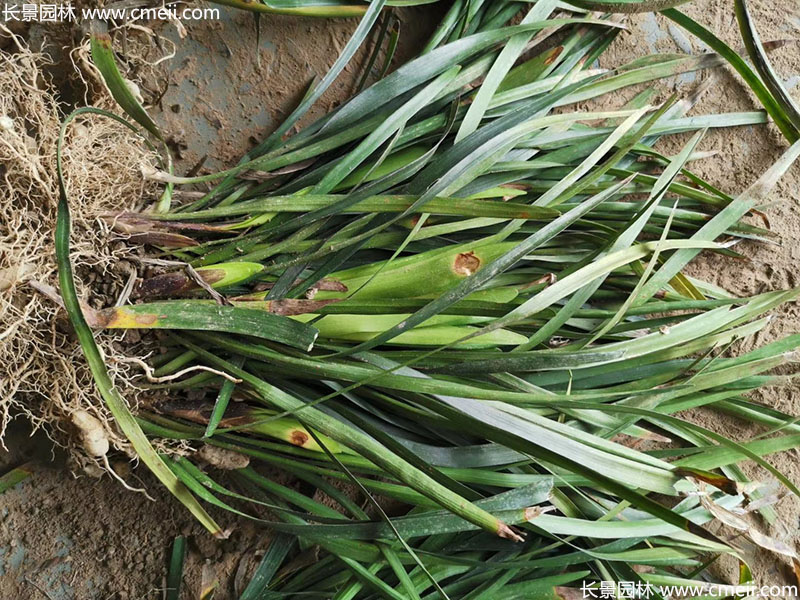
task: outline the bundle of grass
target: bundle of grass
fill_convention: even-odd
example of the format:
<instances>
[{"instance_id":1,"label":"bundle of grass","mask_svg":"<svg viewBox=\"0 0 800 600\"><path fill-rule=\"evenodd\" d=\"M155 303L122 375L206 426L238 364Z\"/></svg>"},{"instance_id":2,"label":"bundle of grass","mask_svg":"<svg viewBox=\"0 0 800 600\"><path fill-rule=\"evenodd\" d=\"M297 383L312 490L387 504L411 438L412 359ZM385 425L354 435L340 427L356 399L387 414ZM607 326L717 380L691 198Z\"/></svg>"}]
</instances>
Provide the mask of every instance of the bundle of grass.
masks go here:
<instances>
[{"instance_id":1,"label":"bundle of grass","mask_svg":"<svg viewBox=\"0 0 800 600\"><path fill-rule=\"evenodd\" d=\"M364 1L334 0L259 0L254 2L245 0L212 0L217 4L258 13L328 18L333 17L350 17L363 16L367 11L370 4ZM634 13L656 11L682 4L690 0L567 0L567 3L579 8L598 11L610 11L622 13ZM386 7L414 6L428 4L438 0L386 0ZM466 2L456 1L450 11L451 16L464 12ZM471 10L477 13L482 3L473 3Z\"/></svg>"},{"instance_id":2,"label":"bundle of grass","mask_svg":"<svg viewBox=\"0 0 800 600\"><path fill-rule=\"evenodd\" d=\"M96 393L76 340L57 305L46 294L58 281L51 231L55 223L59 186L54 166L62 109L46 74L47 57L32 53L21 39L6 30L14 45L0 52L0 188L0 362L0 437L14 415L25 415L36 428L42 428L60 445L70 448L80 464L93 472L105 460L96 443L85 451L73 441L85 434L127 450L127 442L117 432ZM88 304L103 307L116 302L121 291L136 271L135 252L112 235L99 214L125 207L138 211L155 186L142 181L139 172L141 162L150 160L151 152L137 137L115 122L85 119L71 130L64 147L64 182L79 211L74 224L81 237L74 245L72 257L86 285L80 291ZM117 384L132 391L124 362L111 364ZM116 336L100 341L108 358L120 354Z\"/></svg>"},{"instance_id":3,"label":"bundle of grass","mask_svg":"<svg viewBox=\"0 0 800 600\"><path fill-rule=\"evenodd\" d=\"M659 584L705 585L705 566L725 552L747 562L735 541L703 527L715 519L771 551L795 558L792 548L759 532L754 515L775 520L768 489L746 478L737 463L753 459L797 495L800 490L762 457L800 444L795 418L746 400L746 391L786 381L773 370L793 363L800 340L796 335L732 359L725 350L764 328L770 309L796 298L800 290L780 290L742 299L680 272L702 250L735 255L735 239L767 239L770 232L739 220L759 205L800 154L797 142L747 190L734 199L689 171L706 128L767 122L765 111L689 117L695 96L650 107L647 91L616 111L582 112L570 105L637 83L733 61L755 82L759 79L731 49L698 30L719 54L645 57L605 74L590 68L621 28L613 19L564 9L557 0L538 0L515 26L516 3L473 5L446 19L423 54L290 138L283 137L343 68L383 5L375 1L342 58L277 131L229 170L185 179L157 170L150 177L177 185L218 182L177 209L159 201L159 213L114 215L115 223L150 239L183 268L138 281L134 294L139 303L99 310L81 310L69 259L69 194L62 192L57 235L61 292L102 394L144 461L212 532L220 533L201 501L281 532L244 597L303 594L342 598L517 598L573 594L581 579ZM91 329L166 329L165 352L150 361L156 377L176 376L191 366L206 372L150 387L171 396L132 415L109 378ZM767 426L769 436L740 443L681 418L677 413L703 405ZM199 456L229 470L224 486L189 458L159 456L149 440L178 440L213 447ZM120 82L108 49L98 40L95 58L124 108L148 130L153 125ZM758 95L792 141L800 123L762 82ZM666 134L694 132L677 156L662 156L653 145ZM265 478L263 467L277 467L306 483L309 494ZM379 516L375 518L333 484L338 480L358 486ZM374 496L400 501L405 515L389 519ZM331 497L339 507L316 501L312 493ZM306 553L326 552L310 567Z\"/></svg>"}]
</instances>

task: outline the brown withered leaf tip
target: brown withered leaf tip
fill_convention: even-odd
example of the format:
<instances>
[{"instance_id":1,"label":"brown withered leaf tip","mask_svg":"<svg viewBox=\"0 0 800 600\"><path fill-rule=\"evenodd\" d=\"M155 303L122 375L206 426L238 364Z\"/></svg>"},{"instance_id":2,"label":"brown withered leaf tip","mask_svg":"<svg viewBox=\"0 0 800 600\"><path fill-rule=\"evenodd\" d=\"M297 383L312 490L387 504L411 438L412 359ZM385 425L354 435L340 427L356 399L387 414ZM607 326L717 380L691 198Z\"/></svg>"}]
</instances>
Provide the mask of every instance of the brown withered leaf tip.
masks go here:
<instances>
[{"instance_id":1,"label":"brown withered leaf tip","mask_svg":"<svg viewBox=\"0 0 800 600\"><path fill-rule=\"evenodd\" d=\"M552 285L557 282L558 278L556 274L551 272L544 275L538 279L533 282L534 285L539 284L546 284L547 286Z\"/></svg>"},{"instance_id":2,"label":"brown withered leaf tip","mask_svg":"<svg viewBox=\"0 0 800 600\"><path fill-rule=\"evenodd\" d=\"M185 230L233 234L237 233L219 226L199 223L176 221L160 221L149 216L135 213L124 212L114 213L102 213L101 218L118 232L125 233L144 233L156 230Z\"/></svg>"},{"instance_id":3,"label":"brown withered leaf tip","mask_svg":"<svg viewBox=\"0 0 800 600\"><path fill-rule=\"evenodd\" d=\"M548 66L551 64L560 56L564 49L564 45L557 47L550 51L550 56L546 59L544 65Z\"/></svg>"},{"instance_id":4,"label":"brown withered leaf tip","mask_svg":"<svg viewBox=\"0 0 800 600\"><path fill-rule=\"evenodd\" d=\"M524 538L518 533L510 527L504 523L500 522L497 533L499 537L512 540L518 542L523 542Z\"/></svg>"},{"instance_id":5,"label":"brown withered leaf tip","mask_svg":"<svg viewBox=\"0 0 800 600\"><path fill-rule=\"evenodd\" d=\"M190 237L175 233L167 232L152 231L132 234L128 237L128 242L135 244L175 248L180 248L200 245L198 241Z\"/></svg>"},{"instance_id":6,"label":"brown withered leaf tip","mask_svg":"<svg viewBox=\"0 0 800 600\"><path fill-rule=\"evenodd\" d=\"M155 410L162 414L180 418L203 425L207 425L213 410L213 405L208 403L199 403L194 401L182 399L167 399L154 406ZM231 403L226 410L224 418L220 421L219 426L223 428L251 423L253 419L249 414L249 407L238 403Z\"/></svg>"},{"instance_id":7,"label":"brown withered leaf tip","mask_svg":"<svg viewBox=\"0 0 800 600\"><path fill-rule=\"evenodd\" d=\"M740 490L738 483L726 477L697 469L691 469L683 467L676 467L673 472L677 476L698 480L711 485L730 495L735 495L739 494Z\"/></svg>"},{"instance_id":8,"label":"brown withered leaf tip","mask_svg":"<svg viewBox=\"0 0 800 600\"><path fill-rule=\"evenodd\" d=\"M93 33L93 37L102 45L110 50L112 48L112 44L110 36L106 33L101 33Z\"/></svg>"}]
</instances>

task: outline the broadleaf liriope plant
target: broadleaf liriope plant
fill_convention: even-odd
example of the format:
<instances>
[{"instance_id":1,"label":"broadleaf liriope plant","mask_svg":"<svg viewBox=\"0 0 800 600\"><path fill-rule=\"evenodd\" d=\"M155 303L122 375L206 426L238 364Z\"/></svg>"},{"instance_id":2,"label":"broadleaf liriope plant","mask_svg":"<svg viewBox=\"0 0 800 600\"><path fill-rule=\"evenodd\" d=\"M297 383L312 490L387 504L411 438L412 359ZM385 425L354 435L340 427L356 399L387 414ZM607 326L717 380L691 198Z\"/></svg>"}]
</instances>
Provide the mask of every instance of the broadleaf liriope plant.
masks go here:
<instances>
[{"instance_id":1,"label":"broadleaf liriope plant","mask_svg":"<svg viewBox=\"0 0 800 600\"><path fill-rule=\"evenodd\" d=\"M722 552L745 558L736 545L702 527L715 519L776 552L793 555L791 548L753 528L753 517L775 520L770 489L746 478L738 463L752 459L794 494L798 488L762 457L800 445L795 418L746 399L747 391L788 380L773 370L791 361L800 340L796 335L736 357L727 350L766 327L771 309L800 295L800 290L781 290L741 299L681 271L702 250L737 256L735 240L769 240L771 232L739 220L760 205L800 153L797 142L746 191L733 198L690 172L686 166L707 156L698 147L708 129L768 122L765 111L687 116L701 92L651 106L652 88L615 110L585 112L572 106L629 86L725 63L728 54L647 56L609 72L595 68L596 60L622 28L613 18L566 10L555 0L530 4L519 26L506 24L521 8L515 3L456 3L420 55L291 137L283 137L321 90L313 89L285 124L228 171L186 178L155 171L148 175L177 186L172 205L148 213L111 215L116 226L158 246L158 255L185 266L140 280L132 304L85 313L85 324L98 329L162 329L165 352L151 358L153 390L169 397L137 412L137 425L152 438L188 440L212 466L236 466L225 474L202 468L194 456L159 458L181 484L180 496L198 500L266 526L276 535L242 598L280 598L299 593L338 598L518 598L566 596L584 581L631 581L645 586L687 583L708 586L705 568ZM738 442L674 415L704 406L765 426L769 435ZM666 157L653 148L664 135L692 132L678 155ZM263 467L285 471L302 483L299 489L270 480ZM324 553L312 566L295 557L313 547ZM380 508L386 498L405 508L392 519ZM61 203L61 242L65 245L69 207ZM83 337L95 367L103 371L90 335ZM69 288L68 247L63 247L62 284ZM81 307L74 297L66 306L80 325ZM314 497L315 491L335 500L338 510ZM215 181L204 193L183 186ZM343 493L337 482L350 483L356 495ZM770 116L785 106L772 98ZM175 379L196 366L206 370Z\"/></svg>"}]
</instances>

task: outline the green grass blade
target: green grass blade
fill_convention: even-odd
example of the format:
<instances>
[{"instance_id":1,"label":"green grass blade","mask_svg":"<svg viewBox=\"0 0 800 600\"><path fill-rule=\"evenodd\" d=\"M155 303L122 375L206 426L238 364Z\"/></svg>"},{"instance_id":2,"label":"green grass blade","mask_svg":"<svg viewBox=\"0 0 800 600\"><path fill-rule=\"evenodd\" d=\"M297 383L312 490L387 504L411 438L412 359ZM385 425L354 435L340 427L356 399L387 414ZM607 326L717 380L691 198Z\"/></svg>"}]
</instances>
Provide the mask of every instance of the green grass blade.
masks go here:
<instances>
[{"instance_id":1,"label":"green grass blade","mask_svg":"<svg viewBox=\"0 0 800 600\"><path fill-rule=\"evenodd\" d=\"M326 3L305 5L285 6L276 6L271 2L260 0L256 1L238 0L211 0L216 4L253 12L304 17L333 18L349 18L363 16L368 8L368 4Z\"/></svg>"},{"instance_id":2,"label":"green grass blade","mask_svg":"<svg viewBox=\"0 0 800 600\"><path fill-rule=\"evenodd\" d=\"M113 98L128 115L140 125L159 140L163 140L163 136L158 127L135 97L118 69L111 44L111 38L106 34L94 33L90 38L92 58Z\"/></svg>"},{"instance_id":3,"label":"green grass blade","mask_svg":"<svg viewBox=\"0 0 800 600\"><path fill-rule=\"evenodd\" d=\"M800 156L800 142L796 142L759 179L715 216L692 236L692 240L712 240L723 234L728 228L760 203L764 201L778 181ZM676 252L671 256L642 288L638 299L633 305L640 305L657 293L692 259L700 252L695 249L683 249Z\"/></svg>"},{"instance_id":4,"label":"green grass blade","mask_svg":"<svg viewBox=\"0 0 800 600\"><path fill-rule=\"evenodd\" d=\"M663 11L665 9L677 6L688 2L691 0L566 0L567 3L585 9L597 11L604 11L624 13L637 13Z\"/></svg>"},{"instance_id":5,"label":"green grass blade","mask_svg":"<svg viewBox=\"0 0 800 600\"><path fill-rule=\"evenodd\" d=\"M472 101L456 134L454 144L458 142L478 128L494 94L525 47L533 34L531 33L512 37L508 39ZM520 23L525 24L546 19L556 6L557 0L543 0L535 4Z\"/></svg>"},{"instance_id":6,"label":"green grass blade","mask_svg":"<svg viewBox=\"0 0 800 600\"><path fill-rule=\"evenodd\" d=\"M697 37L729 62L734 69L739 73L772 118L776 125L791 144L798 140L798 131L788 118L783 108L758 76L744 60L733 50L710 31L686 15L674 8L670 8L661 12L682 27Z\"/></svg>"},{"instance_id":7,"label":"green grass blade","mask_svg":"<svg viewBox=\"0 0 800 600\"><path fill-rule=\"evenodd\" d=\"M280 141L283 135L287 133L330 86L346 66L367 37L374 24L380 15L386 0L373 0L364 14L359 24L340 55L323 78L311 92L305 96L300 104L263 143L259 145L252 155L257 155L276 146Z\"/></svg>"},{"instance_id":8,"label":"green grass blade","mask_svg":"<svg viewBox=\"0 0 800 600\"><path fill-rule=\"evenodd\" d=\"M332 206L347 197L342 195L324 195L310 194L301 196L273 196L245 201L230 206L199 211L187 214L151 215L154 220L169 221L178 218L189 220L203 220L224 217L276 212L309 212ZM560 213L557 209L510 202L500 202L478 199L451 197L447 198L437 197L427 202L423 207L414 208L414 212L418 213L423 211L433 215L441 215L471 217L489 217L511 219L538 219L543 220L557 217ZM405 213L414 203L417 197L409 195L375 195L370 196L342 209L340 213Z\"/></svg>"},{"instance_id":9,"label":"green grass blade","mask_svg":"<svg viewBox=\"0 0 800 600\"><path fill-rule=\"evenodd\" d=\"M90 44L92 59L100 73L106 86L114 99L124 111L129 116L146 130L162 142L168 169L172 174L172 157L163 135L159 128L136 98L130 88L127 80L123 78L117 66L110 38L107 33L101 33L93 32L90 38ZM166 212L170 209L173 187L173 183L168 183L156 206L157 212Z\"/></svg>"},{"instance_id":10,"label":"green grass blade","mask_svg":"<svg viewBox=\"0 0 800 600\"><path fill-rule=\"evenodd\" d=\"M311 193L318 194L326 194L332 190L360 164L391 136L402 129L408 121L412 117L427 105L454 79L460 70L460 66L455 66L440 75L416 94L406 103L400 107L376 129L372 132L352 151L336 163L335 167L314 187Z\"/></svg>"},{"instance_id":11,"label":"green grass blade","mask_svg":"<svg viewBox=\"0 0 800 600\"><path fill-rule=\"evenodd\" d=\"M274 595L268 588L273 578L284 561L295 543L295 537L277 533L270 541L269 545L251 580L239 598L239 600L269 600Z\"/></svg>"},{"instance_id":12,"label":"green grass blade","mask_svg":"<svg viewBox=\"0 0 800 600\"><path fill-rule=\"evenodd\" d=\"M177 536L173 543L166 584L166 589L165 600L180 600L182 584L184 564L186 551L186 538L182 536Z\"/></svg>"},{"instance_id":13,"label":"green grass blade","mask_svg":"<svg viewBox=\"0 0 800 600\"><path fill-rule=\"evenodd\" d=\"M392 531L393 535L422 571L445 600L450 600L435 578L431 574L427 568L407 542L404 535L400 532L378 502L361 482L325 445L319 437L315 436L317 443L321 445L330 459L334 462L361 491L378 512L382 520ZM419 600L419 597L406 571L394 551L387 546L382 546L382 551L400 581L401 588L410 596L410 600Z\"/></svg>"},{"instance_id":14,"label":"green grass blade","mask_svg":"<svg viewBox=\"0 0 800 600\"><path fill-rule=\"evenodd\" d=\"M766 52L747 6L747 0L735 0L736 15L747 51L753 63L765 84L772 94L775 100L781 107L787 120L794 126L795 138L789 138L790 142L796 141L800 135L800 110L795 102L783 84L780 77L774 70L767 56Z\"/></svg>"},{"instance_id":15,"label":"green grass blade","mask_svg":"<svg viewBox=\"0 0 800 600\"><path fill-rule=\"evenodd\" d=\"M550 27L580 23L613 26L607 22L595 19L552 19L545 21L507 27L500 29L474 34L438 48L411 61L361 93L340 109L326 124L324 129L333 129L340 130L360 119L363 115L375 110L401 94L425 82L456 64L460 64L481 51L518 34L524 34Z\"/></svg>"},{"instance_id":16,"label":"green grass blade","mask_svg":"<svg viewBox=\"0 0 800 600\"><path fill-rule=\"evenodd\" d=\"M32 465L28 463L9 471L0 476L0 494L2 494L33 475Z\"/></svg>"},{"instance_id":17,"label":"green grass blade","mask_svg":"<svg viewBox=\"0 0 800 600\"><path fill-rule=\"evenodd\" d=\"M172 300L111 308L92 313L90 320L93 327L107 329L156 329L216 331L250 335L279 342L306 351L311 350L318 334L316 328L278 314L271 313L269 307L278 311L283 304L246 302L231 306L193 300Z\"/></svg>"},{"instance_id":18,"label":"green grass blade","mask_svg":"<svg viewBox=\"0 0 800 600\"><path fill-rule=\"evenodd\" d=\"M203 437L206 438L212 437L223 417L227 408L236 384L232 380L225 379L215 401L214 406L205 431ZM240 367L243 365L244 360L238 357L231 360L233 363Z\"/></svg>"},{"instance_id":19,"label":"green grass blade","mask_svg":"<svg viewBox=\"0 0 800 600\"><path fill-rule=\"evenodd\" d=\"M70 257L70 222L69 203L64 180L61 160L66 128L78 115L92 113L104 115L114 119L135 131L134 127L123 119L92 108L85 108L73 112L62 123L58 142L57 163L60 196L59 200L55 242L60 288L65 307L90 368L99 392L105 401L121 431L131 443L135 452L167 489L181 501L207 530L216 536L222 535L222 530L178 479L155 451L133 416L123 398L114 386L92 332L85 320L75 286Z\"/></svg>"},{"instance_id":20,"label":"green grass blade","mask_svg":"<svg viewBox=\"0 0 800 600\"><path fill-rule=\"evenodd\" d=\"M449 490L398 457L368 436L332 417L314 408L303 410L302 421L316 430L361 454L416 490L481 528L500 536L515 539L516 535L503 523L490 514ZM266 401L282 410L297 410L304 407L305 403L245 371L186 340L181 342L208 361L219 366L252 386Z\"/></svg>"}]
</instances>

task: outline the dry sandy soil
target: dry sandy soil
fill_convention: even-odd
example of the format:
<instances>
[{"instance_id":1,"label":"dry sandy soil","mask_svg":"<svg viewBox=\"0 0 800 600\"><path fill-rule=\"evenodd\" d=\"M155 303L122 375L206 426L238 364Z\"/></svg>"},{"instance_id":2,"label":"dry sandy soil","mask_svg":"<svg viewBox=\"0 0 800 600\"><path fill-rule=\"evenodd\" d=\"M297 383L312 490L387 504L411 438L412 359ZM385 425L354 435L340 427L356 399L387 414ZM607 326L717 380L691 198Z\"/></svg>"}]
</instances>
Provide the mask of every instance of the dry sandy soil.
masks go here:
<instances>
[{"instance_id":1,"label":"dry sandy soil","mask_svg":"<svg viewBox=\"0 0 800 600\"><path fill-rule=\"evenodd\" d=\"M195 598L204 576L220 581L216 599L230 598L244 556L243 570L268 543L268 533L238 524L229 540L217 541L204 534L182 509L163 494L146 473L138 473L158 503L126 491L110 479L74 478L41 437L29 438L21 425L7 441L10 453L0 453L0 472L31 457L37 466L35 476L0 498L0 600L27 598L72 600L161 598L168 548L176 534L190 536L185 598ZM257 46L253 17L231 11L222 22L192 24L169 73L169 86L157 114L182 154L181 164L187 169L208 153L207 167L218 167L233 161L283 117L314 73L323 73L356 24L351 21L327 22L288 18L261 18L261 46ZM778 245L748 244L737 247L748 259L739 262L717 258L704 258L691 268L693 273L741 295L799 285L800 231L800 167L795 167L778 186L768 212L772 230L780 236ZM716 157L694 164L695 171L731 194L741 191L772 163L787 145L770 125L710 132L702 147L719 151ZM649 52L703 52L703 48L660 17L644 15L631 18L631 31L623 35L602 58L602 66L615 66ZM725 69L715 72L716 83L693 113L749 110L755 106L746 89ZM787 2L751 1L763 40L800 38L800 18L791 12ZM686 10L736 47L737 29L730 1L696 0ZM435 11L402 11L404 41L400 58L412 52L436 21ZM800 99L800 48L795 42L773 53L776 66L794 97ZM796 303L783 307L768 329L747 345L754 345L800 331L800 309ZM800 414L800 386L760 390L754 398L792 414ZM699 411L690 417L741 440L759 432L747 424ZM776 583L787 578L784 563L763 552L757 553L756 574L762 583ZM352 91L356 68L347 71L315 109L318 115ZM800 453L795 450L770 459L794 481L800 483ZM788 531L797 532L800 502L785 498L777 508ZM687 92L710 74L684 76L662 85L664 95L674 90ZM667 153L676 149L682 140L674 138L660 148ZM617 106L634 94L633 90L608 102ZM225 526L234 524L228 515L216 515Z\"/></svg>"}]
</instances>

